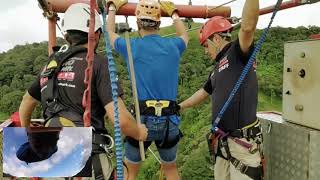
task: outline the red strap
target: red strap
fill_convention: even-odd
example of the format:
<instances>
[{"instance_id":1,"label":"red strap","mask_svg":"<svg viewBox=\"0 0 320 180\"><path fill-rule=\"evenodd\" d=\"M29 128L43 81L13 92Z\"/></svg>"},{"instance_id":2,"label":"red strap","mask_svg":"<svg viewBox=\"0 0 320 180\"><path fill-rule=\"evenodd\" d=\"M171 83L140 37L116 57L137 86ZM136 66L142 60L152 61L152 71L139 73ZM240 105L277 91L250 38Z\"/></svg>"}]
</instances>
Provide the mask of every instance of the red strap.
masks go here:
<instances>
[{"instance_id":1,"label":"red strap","mask_svg":"<svg viewBox=\"0 0 320 180\"><path fill-rule=\"evenodd\" d=\"M82 101L82 105L85 110L83 117L84 121L84 126L86 127L90 127L91 123L91 83L92 79L93 63L94 56L95 40L95 34L94 30L95 24L95 13L96 1L94 0L90 0L90 23L89 27L88 44L88 51L86 60L87 62L87 67L85 71L85 77L84 81L86 88L84 92L83 98Z\"/></svg>"}]
</instances>

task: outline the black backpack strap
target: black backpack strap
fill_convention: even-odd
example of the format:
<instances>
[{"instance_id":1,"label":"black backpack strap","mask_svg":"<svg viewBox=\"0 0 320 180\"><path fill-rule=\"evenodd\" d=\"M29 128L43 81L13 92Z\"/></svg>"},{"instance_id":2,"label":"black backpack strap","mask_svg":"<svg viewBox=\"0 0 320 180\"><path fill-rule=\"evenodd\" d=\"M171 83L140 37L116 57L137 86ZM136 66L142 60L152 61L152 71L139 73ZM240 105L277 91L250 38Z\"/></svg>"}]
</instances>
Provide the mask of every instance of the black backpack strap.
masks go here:
<instances>
[{"instance_id":1,"label":"black backpack strap","mask_svg":"<svg viewBox=\"0 0 320 180\"><path fill-rule=\"evenodd\" d=\"M93 162L92 160L92 164L94 171L94 175L96 180L104 180L104 177L102 167L99 156L99 154L93 154L92 158Z\"/></svg>"},{"instance_id":2,"label":"black backpack strap","mask_svg":"<svg viewBox=\"0 0 320 180\"><path fill-rule=\"evenodd\" d=\"M58 92L57 87L58 85L57 76L64 62L70 58L75 54L81 52L86 52L87 50L88 49L82 46L74 46L69 48L68 45L63 45L58 52L56 52L49 57L49 61L47 65L46 71L42 72L42 76L48 78L47 87L47 99L45 100L46 104L46 108L44 110L43 116L47 119L51 118L53 115L63 110L63 107L61 106L57 103L58 97Z\"/></svg>"},{"instance_id":3,"label":"black backpack strap","mask_svg":"<svg viewBox=\"0 0 320 180\"><path fill-rule=\"evenodd\" d=\"M82 46L75 46L68 48L68 46L66 50L64 50L66 46L62 46L59 51L52 56L52 58L49 63L48 66L55 61L56 61L56 68L55 68L51 78L49 76L48 82L47 89L48 87L49 96L48 100L51 101L58 98L58 91L56 91L57 83L57 77L58 73L61 69L63 63L70 58L75 54L80 52L84 52L88 49Z\"/></svg>"}]
</instances>

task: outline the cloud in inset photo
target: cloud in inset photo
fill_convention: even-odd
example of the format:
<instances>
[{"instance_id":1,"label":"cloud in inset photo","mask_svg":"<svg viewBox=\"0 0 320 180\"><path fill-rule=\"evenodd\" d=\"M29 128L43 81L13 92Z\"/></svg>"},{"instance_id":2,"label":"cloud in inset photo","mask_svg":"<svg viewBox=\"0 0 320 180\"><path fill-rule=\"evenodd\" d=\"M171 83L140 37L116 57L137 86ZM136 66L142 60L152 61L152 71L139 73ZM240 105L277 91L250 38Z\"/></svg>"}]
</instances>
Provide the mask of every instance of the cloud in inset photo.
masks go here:
<instances>
[{"instance_id":1,"label":"cloud in inset photo","mask_svg":"<svg viewBox=\"0 0 320 180\"><path fill-rule=\"evenodd\" d=\"M4 173L19 177L65 177L72 176L78 173L84 166L90 155L92 147L91 128L63 128L60 134L60 138L57 145L58 147L58 151L52 155L49 159L42 161L28 164L22 161L17 158L16 153L17 149L19 149L20 145L26 142L26 138L23 138L23 140L17 139L23 132L26 137L25 128L4 128L4 134L3 169Z\"/></svg>"}]
</instances>

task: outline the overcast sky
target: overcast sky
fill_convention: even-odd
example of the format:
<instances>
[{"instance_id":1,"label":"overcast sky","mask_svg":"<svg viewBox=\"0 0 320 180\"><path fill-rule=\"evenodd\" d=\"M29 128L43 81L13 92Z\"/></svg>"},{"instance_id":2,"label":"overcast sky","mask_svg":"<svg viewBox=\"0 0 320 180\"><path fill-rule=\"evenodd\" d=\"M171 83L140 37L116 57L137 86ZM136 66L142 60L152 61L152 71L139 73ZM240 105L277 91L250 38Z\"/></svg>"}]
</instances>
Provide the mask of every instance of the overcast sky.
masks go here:
<instances>
[{"instance_id":1,"label":"overcast sky","mask_svg":"<svg viewBox=\"0 0 320 180\"><path fill-rule=\"evenodd\" d=\"M0 52L6 51L14 47L15 45L43 41L47 40L47 20L42 16L42 12L39 7L36 0L1 0L0 9ZM302 6L286 10L279 12L274 22L273 26L291 27L315 25L320 27L319 9L320 11L320 2L315 4ZM232 16L240 17L245 0L238 0L230 4L232 11ZM204 5L219 5L230 0L192 0L193 4ZM267 25L271 15L265 15L260 17L258 25L258 28L263 28ZM260 8L275 4L277 0L260 0ZM162 18L162 26L171 25L171 20L167 18ZM135 17L130 17L129 21L132 28L136 29L135 21ZM174 4L187 4L189 0L174 0ZM124 17L117 17L117 22L124 21ZM200 19L194 19L198 22L203 22L206 20ZM136 2L139 0L129 0L129 2ZM61 36L60 32L57 30L57 35ZM61 13L60 18L64 17Z\"/></svg>"}]
</instances>

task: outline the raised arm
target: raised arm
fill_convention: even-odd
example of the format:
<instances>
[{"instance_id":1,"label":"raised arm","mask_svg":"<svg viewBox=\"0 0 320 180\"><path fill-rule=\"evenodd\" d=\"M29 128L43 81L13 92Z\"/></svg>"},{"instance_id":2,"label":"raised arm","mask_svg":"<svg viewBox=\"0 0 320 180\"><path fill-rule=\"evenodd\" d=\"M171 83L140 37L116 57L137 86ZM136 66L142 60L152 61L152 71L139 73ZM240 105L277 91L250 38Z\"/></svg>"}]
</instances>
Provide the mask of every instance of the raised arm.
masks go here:
<instances>
[{"instance_id":1,"label":"raised arm","mask_svg":"<svg viewBox=\"0 0 320 180\"><path fill-rule=\"evenodd\" d=\"M200 104L205 101L210 94L206 92L203 88L201 88L190 97L182 102L182 103L178 104L180 105L181 111L182 111L188 108L193 107L199 104Z\"/></svg>"},{"instance_id":2,"label":"raised arm","mask_svg":"<svg viewBox=\"0 0 320 180\"><path fill-rule=\"evenodd\" d=\"M30 126L31 118L32 113L38 103L38 101L31 96L27 91L23 97L22 101L19 108L19 114L22 128L23 127L28 127Z\"/></svg>"},{"instance_id":3,"label":"raised arm","mask_svg":"<svg viewBox=\"0 0 320 180\"><path fill-rule=\"evenodd\" d=\"M114 44L115 40L119 37L119 35L115 33L115 19L116 13L122 5L126 4L129 1L125 0L109 0L108 3L108 11L107 26L107 30L109 34L110 42L111 45L114 49Z\"/></svg>"},{"instance_id":4,"label":"raised arm","mask_svg":"<svg viewBox=\"0 0 320 180\"><path fill-rule=\"evenodd\" d=\"M172 16L173 22L176 29L176 33L178 37L179 35L184 41L187 47L189 39L189 37L184 24L180 18L177 12L174 12Z\"/></svg>"},{"instance_id":5,"label":"raised arm","mask_svg":"<svg viewBox=\"0 0 320 180\"><path fill-rule=\"evenodd\" d=\"M175 7L173 3L174 2L168 1L162 1L160 2L161 6L161 9L171 17L172 17L174 26L175 26L177 36L181 37L187 46L189 39L188 34L187 32L184 24L180 18L176 8Z\"/></svg>"},{"instance_id":6,"label":"raised arm","mask_svg":"<svg viewBox=\"0 0 320 180\"><path fill-rule=\"evenodd\" d=\"M242 14L242 18L241 27L239 33L239 40L241 49L243 53L248 53L250 47L253 41L257 23L258 22L259 12L259 0L246 0L243 10Z\"/></svg>"}]
</instances>

